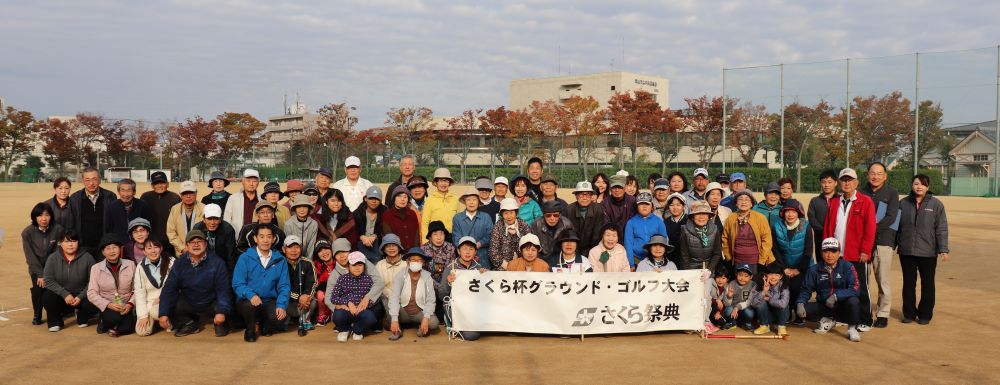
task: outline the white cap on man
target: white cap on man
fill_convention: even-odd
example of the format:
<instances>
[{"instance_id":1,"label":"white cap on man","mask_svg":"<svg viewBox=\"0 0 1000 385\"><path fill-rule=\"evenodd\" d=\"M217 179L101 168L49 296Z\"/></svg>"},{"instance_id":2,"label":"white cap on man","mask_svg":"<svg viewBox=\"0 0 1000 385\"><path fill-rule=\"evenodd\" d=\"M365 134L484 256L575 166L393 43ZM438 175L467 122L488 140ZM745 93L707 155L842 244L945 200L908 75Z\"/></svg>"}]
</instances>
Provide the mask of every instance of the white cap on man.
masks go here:
<instances>
[{"instance_id":1,"label":"white cap on man","mask_svg":"<svg viewBox=\"0 0 1000 385\"><path fill-rule=\"evenodd\" d=\"M206 205L203 211L205 218L221 218L222 214L222 209L218 204L213 203Z\"/></svg>"},{"instance_id":2,"label":"white cap on man","mask_svg":"<svg viewBox=\"0 0 1000 385\"><path fill-rule=\"evenodd\" d=\"M249 168L245 170L243 174L243 178L255 178L259 179L260 177L259 173L258 171L254 169Z\"/></svg>"},{"instance_id":3,"label":"white cap on man","mask_svg":"<svg viewBox=\"0 0 1000 385\"><path fill-rule=\"evenodd\" d=\"M838 239L833 237L830 237L823 240L821 245L821 249L825 251L826 250L835 250L840 251L840 243Z\"/></svg>"},{"instance_id":4,"label":"white cap on man","mask_svg":"<svg viewBox=\"0 0 1000 385\"><path fill-rule=\"evenodd\" d=\"M838 179L842 179L846 177L848 177L852 179L859 179L855 170L851 168L844 168L839 172Z\"/></svg>"},{"instance_id":5,"label":"white cap on man","mask_svg":"<svg viewBox=\"0 0 1000 385\"><path fill-rule=\"evenodd\" d=\"M359 167L361 166L361 162L359 158L355 156L350 156L346 158L345 163L345 168L355 167Z\"/></svg>"},{"instance_id":6,"label":"white cap on man","mask_svg":"<svg viewBox=\"0 0 1000 385\"><path fill-rule=\"evenodd\" d=\"M197 192L196 184L192 181L188 180L183 182L182 182L180 186L180 194L189 193L193 193Z\"/></svg>"},{"instance_id":7,"label":"white cap on man","mask_svg":"<svg viewBox=\"0 0 1000 385\"><path fill-rule=\"evenodd\" d=\"M498 184L502 184L506 186L509 186L509 183L508 178L507 178L503 176L498 176L494 181L494 186Z\"/></svg>"}]
</instances>

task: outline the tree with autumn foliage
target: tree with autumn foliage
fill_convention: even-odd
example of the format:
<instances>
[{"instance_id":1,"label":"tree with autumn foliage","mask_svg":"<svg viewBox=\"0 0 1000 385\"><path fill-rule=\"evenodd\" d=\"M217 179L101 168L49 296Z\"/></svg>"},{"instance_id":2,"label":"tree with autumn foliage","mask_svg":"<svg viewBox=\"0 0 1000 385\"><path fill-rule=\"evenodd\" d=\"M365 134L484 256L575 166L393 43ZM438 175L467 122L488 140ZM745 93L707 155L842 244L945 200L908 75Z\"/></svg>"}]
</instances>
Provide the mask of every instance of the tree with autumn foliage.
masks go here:
<instances>
[{"instance_id":1,"label":"tree with autumn foliage","mask_svg":"<svg viewBox=\"0 0 1000 385\"><path fill-rule=\"evenodd\" d=\"M367 166L373 164L373 159L375 155L383 154L383 162L388 162L387 156L391 149L390 145L386 145L386 141L391 135L387 130L378 128L372 128L359 131L345 139L345 147L351 148L351 151L347 151L344 155L355 155L362 159L362 164Z\"/></svg>"},{"instance_id":2,"label":"tree with autumn foliage","mask_svg":"<svg viewBox=\"0 0 1000 385\"><path fill-rule=\"evenodd\" d=\"M535 144L539 141L543 134L532 113L527 109L519 109L521 110L510 111L507 116L508 134L509 141L513 143L520 142L515 153L515 157L522 172L526 172L525 168L528 159L533 156L542 155L535 151Z\"/></svg>"},{"instance_id":3,"label":"tree with autumn foliage","mask_svg":"<svg viewBox=\"0 0 1000 385\"><path fill-rule=\"evenodd\" d=\"M4 175L10 176L10 170L12 165L30 153L37 140L43 124L34 120L34 115L27 111L18 110L10 105L0 111L0 164L2 164Z\"/></svg>"},{"instance_id":4,"label":"tree with autumn foliage","mask_svg":"<svg viewBox=\"0 0 1000 385\"><path fill-rule=\"evenodd\" d=\"M141 122L139 122L128 130L126 147L139 159L140 167L145 169L147 162L152 155L159 141L160 132L147 126Z\"/></svg>"},{"instance_id":5,"label":"tree with autumn foliage","mask_svg":"<svg viewBox=\"0 0 1000 385\"><path fill-rule=\"evenodd\" d=\"M785 106L784 151L784 163L783 167L790 166L796 170L796 187L801 190L801 173L803 158L807 148L816 136L831 125L831 113L833 109L824 99L813 106L802 105L797 101ZM772 127L773 136L780 136L780 122L773 122Z\"/></svg>"},{"instance_id":6,"label":"tree with autumn foliage","mask_svg":"<svg viewBox=\"0 0 1000 385\"><path fill-rule=\"evenodd\" d=\"M317 112L320 116L315 127L306 128L307 134L299 144L306 148L306 153L311 164L317 164L313 147L324 146L330 152L332 159L331 169L336 179L340 164L345 156L348 139L356 133L354 129L358 122L358 118L354 115L355 107L349 106L345 103L330 103L320 108Z\"/></svg>"},{"instance_id":7,"label":"tree with autumn foliage","mask_svg":"<svg viewBox=\"0 0 1000 385\"><path fill-rule=\"evenodd\" d=\"M566 135L574 135L576 144L578 163L583 169L585 178L590 179L589 166L592 155L596 152L599 141L603 138L606 127L603 122L605 111L600 106L598 101L591 96L585 98L578 96L573 96L563 101L561 110L557 117L558 132L562 135L562 142L567 143Z\"/></svg>"},{"instance_id":8,"label":"tree with autumn foliage","mask_svg":"<svg viewBox=\"0 0 1000 385\"><path fill-rule=\"evenodd\" d=\"M460 180L464 183L466 180L466 163L470 149L469 142L478 139L476 134L479 129L483 112L482 108L466 109L459 116L446 119L449 130L445 135L452 142L459 145L462 150L459 154L460 172Z\"/></svg>"},{"instance_id":9,"label":"tree with autumn foliage","mask_svg":"<svg viewBox=\"0 0 1000 385\"><path fill-rule=\"evenodd\" d=\"M386 114L386 119L384 125L391 130L387 134L391 142L398 144L399 148L401 154L417 154L416 147L419 143L417 139L421 133L435 129L437 124L433 120L433 110L427 107L399 107L397 108L391 108Z\"/></svg>"},{"instance_id":10,"label":"tree with autumn foliage","mask_svg":"<svg viewBox=\"0 0 1000 385\"><path fill-rule=\"evenodd\" d=\"M218 150L215 155L215 159L238 159L243 157L250 152L254 144L254 137L260 134L266 128L266 124L260 121L252 115L248 113L225 112L216 117L218 136Z\"/></svg>"},{"instance_id":11,"label":"tree with autumn foliage","mask_svg":"<svg viewBox=\"0 0 1000 385\"><path fill-rule=\"evenodd\" d=\"M199 116L192 118L188 118L183 122L173 125L169 130L169 134L172 138L168 151L172 153L176 156L183 156L188 166L197 165L203 162L217 149L218 143L218 122L214 120L206 120Z\"/></svg>"},{"instance_id":12,"label":"tree with autumn foliage","mask_svg":"<svg viewBox=\"0 0 1000 385\"><path fill-rule=\"evenodd\" d=\"M682 129L683 125L683 120L677 116L675 112L668 108L661 111L660 116L660 121L646 136L645 142L651 150L658 153L660 157L661 174L666 175L668 163L677 157L679 148L678 143L678 131Z\"/></svg>"},{"instance_id":13,"label":"tree with autumn foliage","mask_svg":"<svg viewBox=\"0 0 1000 385\"><path fill-rule=\"evenodd\" d=\"M42 136L44 137L43 150L45 160L49 167L55 168L60 175L64 174L65 166L68 163L73 163L82 164L82 155L76 147L75 136L74 136L69 123L56 119L52 119L43 123L42 128Z\"/></svg>"},{"instance_id":14,"label":"tree with autumn foliage","mask_svg":"<svg viewBox=\"0 0 1000 385\"><path fill-rule=\"evenodd\" d=\"M654 94L644 91L635 91L634 93L622 92L615 93L608 102L608 111L610 122L609 131L619 133L622 141L630 147L633 165L637 168L638 156L638 148L640 144L640 135L644 138L646 134L659 131L663 126L663 112Z\"/></svg>"},{"instance_id":15,"label":"tree with autumn foliage","mask_svg":"<svg viewBox=\"0 0 1000 385\"><path fill-rule=\"evenodd\" d=\"M687 110L683 119L685 130L689 137L689 144L698 156L700 165L704 167L708 166L715 154L720 152L723 121L723 97L714 97L710 99L707 95L696 98L685 98ZM726 102L727 118L727 126L733 126L739 123L739 113L733 110L739 99L727 98Z\"/></svg>"},{"instance_id":16,"label":"tree with autumn foliage","mask_svg":"<svg viewBox=\"0 0 1000 385\"><path fill-rule=\"evenodd\" d=\"M480 127L490 145L490 177L495 179L496 175L495 163L498 159L505 166L509 164L510 158L502 155L498 157L497 155L503 153L502 144L506 142L504 139L508 136L509 131L507 124L508 111L503 105L495 108L485 110L480 118Z\"/></svg>"},{"instance_id":17,"label":"tree with autumn foliage","mask_svg":"<svg viewBox=\"0 0 1000 385\"><path fill-rule=\"evenodd\" d=\"M887 158L895 153L901 148L911 148L913 124L913 116L909 101L898 90L880 97L873 95L866 97L855 97L852 101L850 110L851 116L851 125L849 134L850 146L850 158L852 164L866 164L876 161L885 162ZM842 111L834 117L835 125L842 130L846 130L846 114ZM844 147L844 142L840 140L839 145Z\"/></svg>"},{"instance_id":18,"label":"tree with autumn foliage","mask_svg":"<svg viewBox=\"0 0 1000 385\"><path fill-rule=\"evenodd\" d=\"M747 100L734 111L739 118L734 124L728 126L727 137L728 147L735 148L748 167L752 167L755 156L764 146L768 141L774 117L768 113L764 105L757 105Z\"/></svg>"},{"instance_id":19,"label":"tree with autumn foliage","mask_svg":"<svg viewBox=\"0 0 1000 385\"><path fill-rule=\"evenodd\" d=\"M107 155L106 159L110 160L110 163L114 165L124 164L126 161L126 156L128 151L127 142L125 135L130 126L124 121L120 119L114 119L116 120L104 121L102 125L97 126L97 134L99 142L103 145L104 149L103 153Z\"/></svg>"}]
</instances>

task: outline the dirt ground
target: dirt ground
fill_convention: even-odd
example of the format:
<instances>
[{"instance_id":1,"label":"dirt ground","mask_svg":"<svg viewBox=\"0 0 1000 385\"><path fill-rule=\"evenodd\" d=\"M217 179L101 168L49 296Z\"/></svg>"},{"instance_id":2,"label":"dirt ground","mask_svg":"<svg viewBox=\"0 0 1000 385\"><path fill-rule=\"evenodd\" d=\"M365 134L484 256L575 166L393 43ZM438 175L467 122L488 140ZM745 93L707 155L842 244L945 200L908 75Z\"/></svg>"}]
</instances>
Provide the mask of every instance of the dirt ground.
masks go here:
<instances>
[{"instance_id":1,"label":"dirt ground","mask_svg":"<svg viewBox=\"0 0 1000 385\"><path fill-rule=\"evenodd\" d=\"M1000 199L943 197L950 221L951 261L938 265L938 300L932 325L899 324L901 299L898 259L893 263L893 308L889 327L863 334L863 343L848 343L844 326L827 335L814 335L809 329L790 327L791 340L703 340L694 334L670 333L565 339L546 336L488 335L476 342L448 341L443 333L419 340L411 329L401 341L389 342L386 334L370 336L361 342L336 343L331 324L302 338L290 332L246 344L238 333L217 339L210 330L182 339L163 332L144 338L129 336L117 339L95 334L94 326L82 330L72 326L58 333L47 333L45 326L31 326L29 280L21 249L20 232L29 222L30 206L51 196L50 184L0 184L0 226L4 232L0 264L0 305L7 311L0 322L0 383L134 383L139 381L157 383L256 383L286 381L373 383L405 382L436 383L610 383L693 382L846 383L1000 383L1000 345L992 339L1000 337L996 320L1000 314L996 293L995 251L1000 213Z\"/></svg>"}]
</instances>

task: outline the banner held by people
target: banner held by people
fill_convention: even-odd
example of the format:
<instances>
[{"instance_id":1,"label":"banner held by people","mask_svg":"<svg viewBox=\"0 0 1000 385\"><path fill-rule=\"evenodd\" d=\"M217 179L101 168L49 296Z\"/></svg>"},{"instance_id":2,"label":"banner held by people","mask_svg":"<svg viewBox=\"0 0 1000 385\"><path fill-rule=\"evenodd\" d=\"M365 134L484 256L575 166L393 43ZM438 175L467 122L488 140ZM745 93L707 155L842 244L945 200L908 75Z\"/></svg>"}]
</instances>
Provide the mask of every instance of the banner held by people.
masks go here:
<instances>
[{"instance_id":1,"label":"banner held by people","mask_svg":"<svg viewBox=\"0 0 1000 385\"><path fill-rule=\"evenodd\" d=\"M704 282L700 280L702 270L640 273L557 274L533 272L494 272L458 271L453 287L451 301L455 329L465 331L514 332L570 335L648 332L670 330L701 330L704 325Z\"/></svg>"}]
</instances>

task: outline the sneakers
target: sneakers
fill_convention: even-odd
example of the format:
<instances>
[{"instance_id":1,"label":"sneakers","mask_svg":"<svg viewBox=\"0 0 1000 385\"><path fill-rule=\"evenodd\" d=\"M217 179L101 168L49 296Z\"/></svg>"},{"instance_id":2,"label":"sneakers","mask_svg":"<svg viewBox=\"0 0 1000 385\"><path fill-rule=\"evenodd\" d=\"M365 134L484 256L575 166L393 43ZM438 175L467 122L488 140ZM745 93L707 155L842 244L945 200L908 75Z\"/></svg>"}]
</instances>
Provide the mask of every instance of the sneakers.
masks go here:
<instances>
[{"instance_id":1,"label":"sneakers","mask_svg":"<svg viewBox=\"0 0 1000 385\"><path fill-rule=\"evenodd\" d=\"M770 328L769 325L760 325L757 329L753 330L753 334L756 335L761 335L766 334L770 332Z\"/></svg>"},{"instance_id":2,"label":"sneakers","mask_svg":"<svg viewBox=\"0 0 1000 385\"><path fill-rule=\"evenodd\" d=\"M346 342L351 333L349 332L338 332L337 337L337 341L340 342Z\"/></svg>"},{"instance_id":3,"label":"sneakers","mask_svg":"<svg viewBox=\"0 0 1000 385\"><path fill-rule=\"evenodd\" d=\"M804 327L806 323L805 319L799 318L797 318L791 322L794 325L798 327Z\"/></svg>"},{"instance_id":4,"label":"sneakers","mask_svg":"<svg viewBox=\"0 0 1000 385\"><path fill-rule=\"evenodd\" d=\"M788 335L786 327L787 326L781 325L777 327L777 334L780 336L786 336Z\"/></svg>"},{"instance_id":5,"label":"sneakers","mask_svg":"<svg viewBox=\"0 0 1000 385\"><path fill-rule=\"evenodd\" d=\"M85 328L89 326L89 324L85 323L81 323L83 324L77 324L78 328Z\"/></svg>"},{"instance_id":6,"label":"sneakers","mask_svg":"<svg viewBox=\"0 0 1000 385\"><path fill-rule=\"evenodd\" d=\"M877 328L886 328L888 325L888 319L885 317L877 317L877 318L873 326Z\"/></svg>"},{"instance_id":7,"label":"sneakers","mask_svg":"<svg viewBox=\"0 0 1000 385\"><path fill-rule=\"evenodd\" d=\"M116 329L112 329L108 331L107 330L107 335L111 337L116 338L120 336L120 332Z\"/></svg>"},{"instance_id":8,"label":"sneakers","mask_svg":"<svg viewBox=\"0 0 1000 385\"><path fill-rule=\"evenodd\" d=\"M820 334L824 334L830 331L834 327L835 321L831 318L825 317L820 320L817 328L812 331L815 333Z\"/></svg>"},{"instance_id":9,"label":"sneakers","mask_svg":"<svg viewBox=\"0 0 1000 385\"><path fill-rule=\"evenodd\" d=\"M736 329L736 327L735 323L727 323L723 325L721 329L726 330L732 330Z\"/></svg>"},{"instance_id":10,"label":"sneakers","mask_svg":"<svg viewBox=\"0 0 1000 385\"><path fill-rule=\"evenodd\" d=\"M48 331L51 332L58 332L63 328L61 327L57 325L58 326L53 326L48 328Z\"/></svg>"},{"instance_id":11,"label":"sneakers","mask_svg":"<svg viewBox=\"0 0 1000 385\"><path fill-rule=\"evenodd\" d=\"M303 322L303 328L306 330L314 330L315 328L311 322L305 321L307 322Z\"/></svg>"},{"instance_id":12,"label":"sneakers","mask_svg":"<svg viewBox=\"0 0 1000 385\"><path fill-rule=\"evenodd\" d=\"M352 333L352 340L355 341L359 341L363 340L364 337L363 334Z\"/></svg>"},{"instance_id":13,"label":"sneakers","mask_svg":"<svg viewBox=\"0 0 1000 385\"><path fill-rule=\"evenodd\" d=\"M34 317L32 320L32 325L37 326L42 324L42 319L39 317Z\"/></svg>"},{"instance_id":14,"label":"sneakers","mask_svg":"<svg viewBox=\"0 0 1000 385\"><path fill-rule=\"evenodd\" d=\"M860 332L867 332L871 330L872 328L870 325L866 324L860 324L856 326L856 329Z\"/></svg>"},{"instance_id":15,"label":"sneakers","mask_svg":"<svg viewBox=\"0 0 1000 385\"><path fill-rule=\"evenodd\" d=\"M401 333L391 333L388 339L388 340L392 341L396 341L402 338L403 334Z\"/></svg>"},{"instance_id":16,"label":"sneakers","mask_svg":"<svg viewBox=\"0 0 1000 385\"><path fill-rule=\"evenodd\" d=\"M860 342L861 340L861 336L859 332L857 327L851 325L848 329L849 340L852 342Z\"/></svg>"},{"instance_id":17,"label":"sneakers","mask_svg":"<svg viewBox=\"0 0 1000 385\"><path fill-rule=\"evenodd\" d=\"M193 334L199 333L201 330L195 321L190 321L179 327L175 333L175 337L184 337Z\"/></svg>"}]
</instances>

